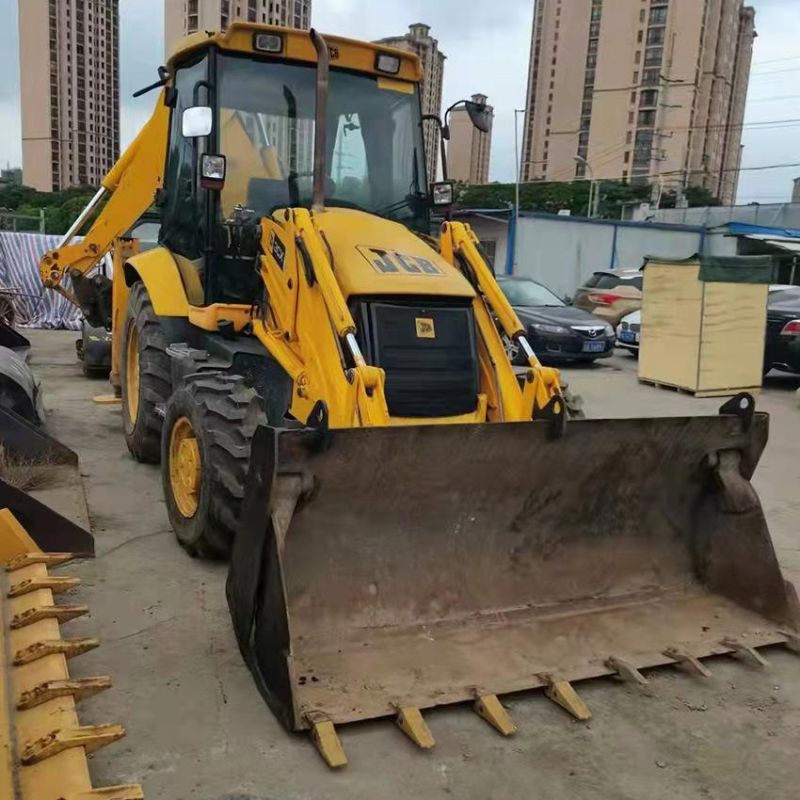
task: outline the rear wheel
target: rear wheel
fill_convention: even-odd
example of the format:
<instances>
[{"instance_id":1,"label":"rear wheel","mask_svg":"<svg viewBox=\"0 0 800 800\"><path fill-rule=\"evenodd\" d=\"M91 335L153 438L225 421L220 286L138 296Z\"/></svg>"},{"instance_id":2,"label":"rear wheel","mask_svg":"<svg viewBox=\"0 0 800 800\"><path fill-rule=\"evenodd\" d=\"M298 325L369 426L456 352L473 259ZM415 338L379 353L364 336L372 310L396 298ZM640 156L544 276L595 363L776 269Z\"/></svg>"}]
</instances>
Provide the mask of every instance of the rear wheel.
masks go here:
<instances>
[{"instance_id":1,"label":"rear wheel","mask_svg":"<svg viewBox=\"0 0 800 800\"><path fill-rule=\"evenodd\" d=\"M163 485L169 518L179 543L190 555L208 558L225 558L229 556L237 528L249 465L251 441L258 425L267 423L257 391L245 385L241 377L224 373L210 373L196 376L175 392L167 405L161 443Z\"/></svg>"},{"instance_id":2,"label":"rear wheel","mask_svg":"<svg viewBox=\"0 0 800 800\"><path fill-rule=\"evenodd\" d=\"M166 352L167 344L163 330L144 286L140 281L131 287L123 334L123 347L121 369L122 411L125 439L129 450L136 460L151 463L158 463L160 456L162 422L158 407L166 402L171 392L170 360Z\"/></svg>"}]
</instances>

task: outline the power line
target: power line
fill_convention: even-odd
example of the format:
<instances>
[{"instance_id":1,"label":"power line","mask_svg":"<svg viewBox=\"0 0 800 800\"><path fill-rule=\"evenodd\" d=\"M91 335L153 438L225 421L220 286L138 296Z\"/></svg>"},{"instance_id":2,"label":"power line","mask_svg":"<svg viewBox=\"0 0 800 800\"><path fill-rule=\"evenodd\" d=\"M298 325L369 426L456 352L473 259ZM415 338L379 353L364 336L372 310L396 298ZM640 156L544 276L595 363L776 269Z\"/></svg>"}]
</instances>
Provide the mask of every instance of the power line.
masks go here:
<instances>
[{"instance_id":1,"label":"power line","mask_svg":"<svg viewBox=\"0 0 800 800\"><path fill-rule=\"evenodd\" d=\"M769 120L733 125L728 124L713 126L661 127L653 130L654 138L664 131L720 130L750 128L756 131L764 131L800 127L800 117L781 120ZM627 149L635 149L635 142L629 142L625 140L610 145L596 152L592 153L591 168L595 170L613 161ZM574 167L570 164L566 164L556 170L547 180L553 180L558 181L570 175ZM551 135L577 134L581 131L568 131L566 132L551 132ZM654 145L652 149L661 149Z\"/></svg>"},{"instance_id":2,"label":"power line","mask_svg":"<svg viewBox=\"0 0 800 800\"><path fill-rule=\"evenodd\" d=\"M763 129L767 126L784 127L792 127L800 124L800 118L787 118L783 119L765 120L748 122L744 122L740 124L733 124L727 123L716 125L672 126L654 126L654 130L663 131L681 131L735 129L741 128L756 127ZM558 135L575 135L581 132L578 128L574 130L558 131L551 131L551 136Z\"/></svg>"},{"instance_id":3,"label":"power line","mask_svg":"<svg viewBox=\"0 0 800 800\"><path fill-rule=\"evenodd\" d=\"M752 66L758 66L766 64L770 64L788 61L800 60L800 56L794 56L790 57L787 57L767 60L755 62L752 63Z\"/></svg>"},{"instance_id":4,"label":"power line","mask_svg":"<svg viewBox=\"0 0 800 800\"><path fill-rule=\"evenodd\" d=\"M749 167L740 167L722 168L714 170L709 170L707 174L716 175L731 172L762 171L768 170L800 167L800 162L785 163L753 166ZM656 173L649 173L639 176L650 180L654 178L675 176L678 175L689 175L703 173L703 170L687 168ZM595 182L610 182L626 180L621 176L611 177L596 178ZM550 178L545 178L524 182L527 183L541 183L560 182Z\"/></svg>"},{"instance_id":5,"label":"power line","mask_svg":"<svg viewBox=\"0 0 800 800\"><path fill-rule=\"evenodd\" d=\"M800 71L800 67L795 67L793 68L781 69L755 73L756 74L751 73L750 78L753 79L775 74L779 74Z\"/></svg>"},{"instance_id":6,"label":"power line","mask_svg":"<svg viewBox=\"0 0 800 800\"><path fill-rule=\"evenodd\" d=\"M747 102L749 103L762 102L784 100L799 99L800 95L790 95L786 96L775 96L763 98L749 98Z\"/></svg>"}]
</instances>

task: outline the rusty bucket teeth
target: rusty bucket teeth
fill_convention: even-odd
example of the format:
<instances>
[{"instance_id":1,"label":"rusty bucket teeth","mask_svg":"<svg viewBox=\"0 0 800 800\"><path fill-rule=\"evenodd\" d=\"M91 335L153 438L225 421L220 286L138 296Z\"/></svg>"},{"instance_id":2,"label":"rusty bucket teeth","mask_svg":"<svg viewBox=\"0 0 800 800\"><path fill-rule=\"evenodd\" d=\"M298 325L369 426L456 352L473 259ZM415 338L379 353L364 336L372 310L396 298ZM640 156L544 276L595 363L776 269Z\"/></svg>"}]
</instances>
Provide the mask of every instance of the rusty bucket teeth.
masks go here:
<instances>
[{"instance_id":1,"label":"rusty bucket teeth","mask_svg":"<svg viewBox=\"0 0 800 800\"><path fill-rule=\"evenodd\" d=\"M97 639L62 637L60 624L88 613L88 607L77 605L56 605L53 595L78 585L78 579L50 575L47 569L70 560L70 553L15 553L5 564L5 570L0 569L0 757L5 751L10 757L0 758L0 798L19 800L144 800L139 785L120 785L96 788L91 785L86 755L121 738L126 734L121 725L80 725L75 707L78 701L111 687L109 677L70 678L67 660L97 646Z\"/></svg>"},{"instance_id":2,"label":"rusty bucket teeth","mask_svg":"<svg viewBox=\"0 0 800 800\"><path fill-rule=\"evenodd\" d=\"M785 646L791 651L799 655L800 655L800 634L789 631L781 631L782 635L786 637Z\"/></svg>"},{"instance_id":3,"label":"rusty bucket teeth","mask_svg":"<svg viewBox=\"0 0 800 800\"><path fill-rule=\"evenodd\" d=\"M662 652L666 657L674 660L677 666L692 675L705 678L710 677L712 673L697 657L677 647L671 647Z\"/></svg>"},{"instance_id":4,"label":"rusty bucket teeth","mask_svg":"<svg viewBox=\"0 0 800 800\"><path fill-rule=\"evenodd\" d=\"M728 637L721 641L722 646L730 649L734 655L754 667L765 667L770 664L755 648L739 639Z\"/></svg>"}]
</instances>

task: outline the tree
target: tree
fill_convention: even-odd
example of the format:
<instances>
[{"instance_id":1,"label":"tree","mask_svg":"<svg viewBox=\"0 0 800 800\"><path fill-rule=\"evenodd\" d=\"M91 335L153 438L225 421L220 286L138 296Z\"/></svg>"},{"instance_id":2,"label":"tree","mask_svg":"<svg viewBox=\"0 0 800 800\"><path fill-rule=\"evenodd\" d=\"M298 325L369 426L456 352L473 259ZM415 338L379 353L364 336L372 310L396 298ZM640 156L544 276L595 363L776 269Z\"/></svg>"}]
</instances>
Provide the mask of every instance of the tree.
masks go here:
<instances>
[{"instance_id":1,"label":"tree","mask_svg":"<svg viewBox=\"0 0 800 800\"><path fill-rule=\"evenodd\" d=\"M59 192L48 193L38 191L28 186L11 185L0 188L0 207L18 214L32 217L38 219L41 209L45 210L45 229L48 234L64 234L96 192L94 188L85 186L75 187ZM31 221L30 230L38 230L38 223Z\"/></svg>"},{"instance_id":2,"label":"tree","mask_svg":"<svg viewBox=\"0 0 800 800\"><path fill-rule=\"evenodd\" d=\"M588 210L589 190L590 183L586 181L569 182L543 182L520 184L520 207L521 211L556 213L564 208L574 215L586 215ZM608 219L620 219L623 206L630 203L647 202L651 196L650 185L635 186L621 181L597 181L599 193L598 217ZM483 185L458 185L457 190L457 205L462 208L512 208L515 201L515 184L492 183ZM691 187L685 192L691 206L706 205L718 205L719 201L706 190L698 187ZM666 193L661 207L672 207L676 202L672 194L672 206L666 201L670 196Z\"/></svg>"}]
</instances>

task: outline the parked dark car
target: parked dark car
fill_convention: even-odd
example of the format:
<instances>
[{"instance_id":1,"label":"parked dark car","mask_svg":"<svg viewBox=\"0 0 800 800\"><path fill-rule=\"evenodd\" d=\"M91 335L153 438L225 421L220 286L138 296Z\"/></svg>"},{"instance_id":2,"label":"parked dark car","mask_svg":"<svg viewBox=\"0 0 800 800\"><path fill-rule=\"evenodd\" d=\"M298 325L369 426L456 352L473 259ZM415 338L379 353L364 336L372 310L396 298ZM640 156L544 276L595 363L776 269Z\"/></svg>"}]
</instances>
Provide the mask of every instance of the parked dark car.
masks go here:
<instances>
[{"instance_id":1,"label":"parked dark car","mask_svg":"<svg viewBox=\"0 0 800 800\"><path fill-rule=\"evenodd\" d=\"M781 287L772 287L769 292L765 349L764 374L775 368L782 370L800 373L800 286L783 286Z\"/></svg>"},{"instance_id":2,"label":"parked dark car","mask_svg":"<svg viewBox=\"0 0 800 800\"><path fill-rule=\"evenodd\" d=\"M612 355L615 343L615 335L612 326L588 312L568 305L542 284L528 278L510 277L498 277L498 283L526 329L529 342L537 356L544 362L589 361ZM507 349L513 362L518 363L521 359L517 345L512 342L506 342Z\"/></svg>"}]
</instances>

